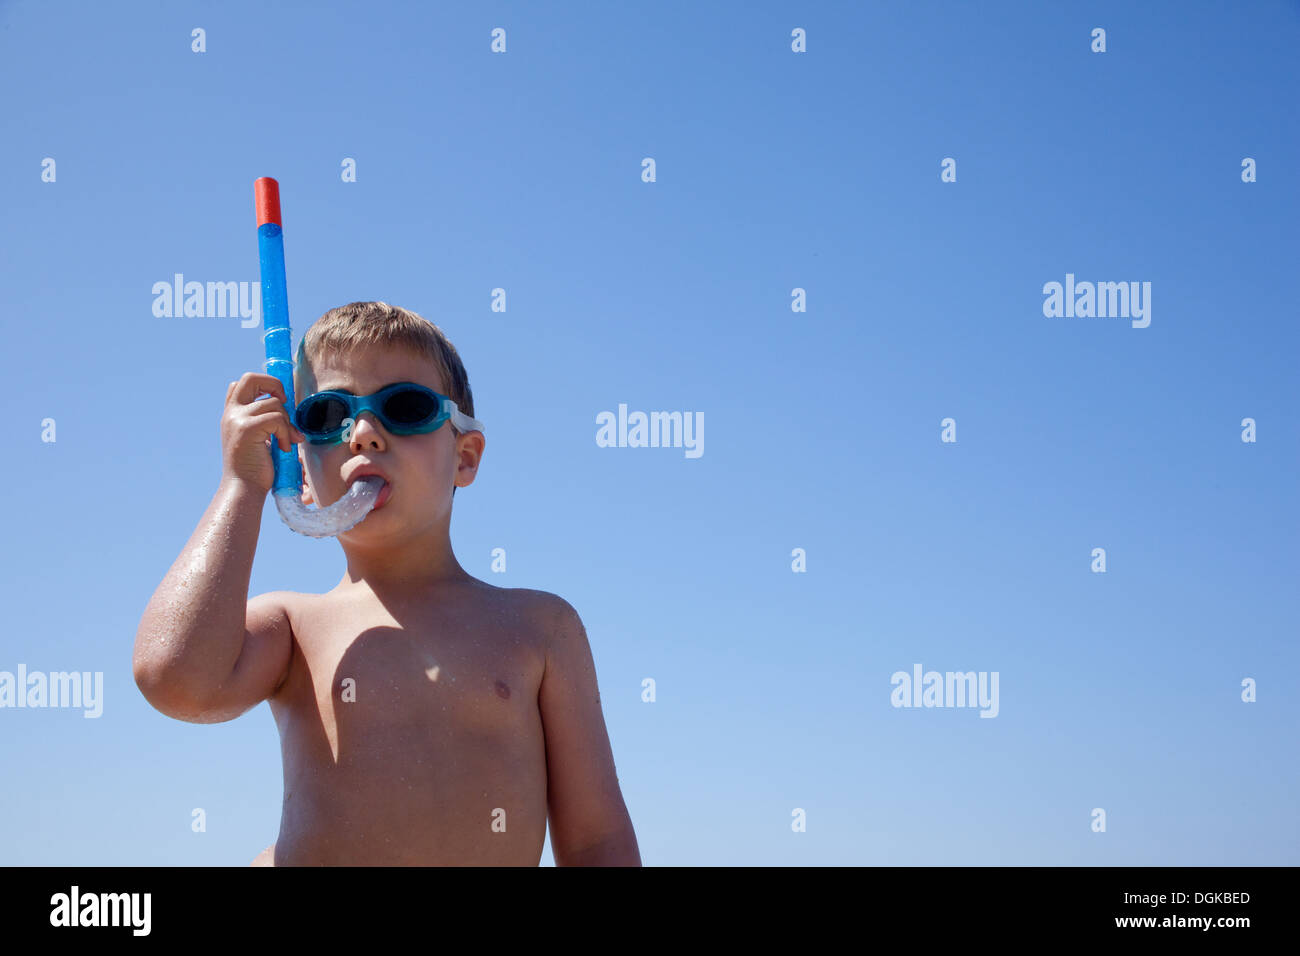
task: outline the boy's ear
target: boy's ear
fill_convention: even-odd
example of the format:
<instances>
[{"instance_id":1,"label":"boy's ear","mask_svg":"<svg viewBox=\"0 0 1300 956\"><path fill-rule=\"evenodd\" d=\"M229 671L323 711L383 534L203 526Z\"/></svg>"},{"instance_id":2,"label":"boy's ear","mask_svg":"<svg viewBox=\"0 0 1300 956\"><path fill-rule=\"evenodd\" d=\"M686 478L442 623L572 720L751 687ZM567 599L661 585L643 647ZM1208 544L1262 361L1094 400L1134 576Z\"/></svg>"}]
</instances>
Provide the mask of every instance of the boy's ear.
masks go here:
<instances>
[{"instance_id":1,"label":"boy's ear","mask_svg":"<svg viewBox=\"0 0 1300 956\"><path fill-rule=\"evenodd\" d=\"M310 480L308 476L305 459L300 444L298 447L298 456L302 468L303 480L302 500L305 505L310 505L314 503L313 495L310 489Z\"/></svg>"}]
</instances>

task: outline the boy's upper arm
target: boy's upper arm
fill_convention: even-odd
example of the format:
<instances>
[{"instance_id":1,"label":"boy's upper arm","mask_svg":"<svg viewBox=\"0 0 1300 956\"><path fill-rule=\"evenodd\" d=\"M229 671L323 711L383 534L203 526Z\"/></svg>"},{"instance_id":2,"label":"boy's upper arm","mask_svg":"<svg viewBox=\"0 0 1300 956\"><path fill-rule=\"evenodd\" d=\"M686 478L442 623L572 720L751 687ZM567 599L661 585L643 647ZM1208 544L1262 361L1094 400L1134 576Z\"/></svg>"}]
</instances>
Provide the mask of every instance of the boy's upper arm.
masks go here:
<instances>
[{"instance_id":1,"label":"boy's upper arm","mask_svg":"<svg viewBox=\"0 0 1300 956\"><path fill-rule=\"evenodd\" d=\"M551 843L557 864L564 865L564 858L626 831L631 825L619 786L601 706L594 663L585 629L576 611L565 601L551 594L546 607L546 663L539 692L539 704L545 739Z\"/></svg>"},{"instance_id":2,"label":"boy's upper arm","mask_svg":"<svg viewBox=\"0 0 1300 956\"><path fill-rule=\"evenodd\" d=\"M275 694L287 677L293 649L293 635L287 608L290 592L274 591L254 597L247 602L246 623L244 642L231 674L221 686L215 703L204 710L202 722L219 722L233 719Z\"/></svg>"}]
</instances>

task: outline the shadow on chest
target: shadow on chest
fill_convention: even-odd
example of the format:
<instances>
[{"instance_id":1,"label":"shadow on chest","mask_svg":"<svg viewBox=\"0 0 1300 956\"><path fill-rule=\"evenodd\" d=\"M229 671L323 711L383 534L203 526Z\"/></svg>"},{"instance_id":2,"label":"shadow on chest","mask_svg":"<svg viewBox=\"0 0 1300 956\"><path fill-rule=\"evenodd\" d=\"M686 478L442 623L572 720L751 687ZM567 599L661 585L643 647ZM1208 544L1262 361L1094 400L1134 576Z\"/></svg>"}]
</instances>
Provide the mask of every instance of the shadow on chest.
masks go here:
<instances>
[{"instance_id":1,"label":"shadow on chest","mask_svg":"<svg viewBox=\"0 0 1300 956\"><path fill-rule=\"evenodd\" d=\"M340 634L319 650L316 667L328 670L332 701L341 725L350 716L370 722L445 715L467 719L492 716L523 703L530 680L528 647L522 636L497 627L449 626L419 628L378 625L367 627L350 639ZM320 690L322 674L313 674L313 684Z\"/></svg>"}]
</instances>

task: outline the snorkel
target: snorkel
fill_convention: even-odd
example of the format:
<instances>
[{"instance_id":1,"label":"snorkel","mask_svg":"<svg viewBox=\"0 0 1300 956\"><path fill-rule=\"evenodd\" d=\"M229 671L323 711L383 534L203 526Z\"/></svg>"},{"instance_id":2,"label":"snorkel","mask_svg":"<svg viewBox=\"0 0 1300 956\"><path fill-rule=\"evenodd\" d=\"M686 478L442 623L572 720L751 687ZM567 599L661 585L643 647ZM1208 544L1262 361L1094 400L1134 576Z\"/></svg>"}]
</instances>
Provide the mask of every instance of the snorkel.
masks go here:
<instances>
[{"instance_id":1,"label":"snorkel","mask_svg":"<svg viewBox=\"0 0 1300 956\"><path fill-rule=\"evenodd\" d=\"M295 406L291 344L285 273L283 239L278 184L275 179L263 177L255 180L255 192L266 363L264 371L280 380L287 398L286 407L292 417ZM273 435L270 448L274 465L273 495L280 517L289 528L298 533L317 538L334 536L357 525L372 509L384 483L380 477L364 477L353 484L337 502L325 508L308 507L302 500L303 475L295 444L283 452Z\"/></svg>"}]
</instances>

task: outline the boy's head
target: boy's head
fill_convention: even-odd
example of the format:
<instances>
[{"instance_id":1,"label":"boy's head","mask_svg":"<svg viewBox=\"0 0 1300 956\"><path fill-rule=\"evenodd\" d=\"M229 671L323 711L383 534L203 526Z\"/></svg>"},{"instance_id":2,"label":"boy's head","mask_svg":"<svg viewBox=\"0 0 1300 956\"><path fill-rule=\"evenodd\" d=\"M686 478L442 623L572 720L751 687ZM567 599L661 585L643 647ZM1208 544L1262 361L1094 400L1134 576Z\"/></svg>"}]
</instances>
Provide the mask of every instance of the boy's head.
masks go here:
<instances>
[{"instance_id":1,"label":"boy's head","mask_svg":"<svg viewBox=\"0 0 1300 956\"><path fill-rule=\"evenodd\" d=\"M413 312L379 301L351 303L326 312L307 330L299 344L294 369L295 399L300 402L315 391L342 389L356 395L370 394L394 382L415 382L451 398L462 413L474 418L473 398L466 372L455 347L437 326ZM330 504L345 493L362 457L383 471L392 486L382 509L405 515L406 524L432 513L417 499L431 496L436 504L449 484L448 508L456 487L473 482L484 443L482 432L461 433L449 420L431 434L393 436L374 415L363 411L352 426L350 440L333 445L300 444L306 478L304 500ZM400 506L386 502L403 496ZM374 525L369 517L361 525Z\"/></svg>"}]
</instances>

